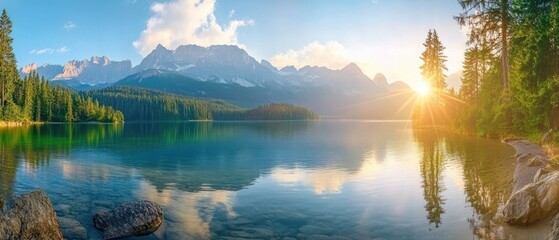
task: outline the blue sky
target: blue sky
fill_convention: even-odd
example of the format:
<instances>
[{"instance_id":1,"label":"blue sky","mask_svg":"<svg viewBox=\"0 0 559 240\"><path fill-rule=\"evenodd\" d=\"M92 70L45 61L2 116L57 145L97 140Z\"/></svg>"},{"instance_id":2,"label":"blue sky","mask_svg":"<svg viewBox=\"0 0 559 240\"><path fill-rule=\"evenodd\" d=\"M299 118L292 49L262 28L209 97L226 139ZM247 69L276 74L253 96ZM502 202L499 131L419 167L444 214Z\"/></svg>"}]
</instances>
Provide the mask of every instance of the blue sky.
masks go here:
<instances>
[{"instance_id":1,"label":"blue sky","mask_svg":"<svg viewBox=\"0 0 559 240\"><path fill-rule=\"evenodd\" d=\"M105 55L114 60L130 59L135 65L159 43L173 50L177 45L193 43L201 45L224 44L237 44L258 60L265 58L278 66L293 65L300 67L307 65L321 65L339 69L350 62L355 62L372 78L376 72L383 72L390 82L400 80L416 85L420 79L419 68L420 62L419 58L428 29L433 28L437 30L443 43L447 48L445 53L448 57L449 74L461 69L466 38L452 17L461 11L457 1L449 0L298 0L244 0L240 1L220 0L171 0L161 1L139 0L112 0L90 1L60 0L0 0L0 8L5 8L13 22L14 48L20 67L33 62L63 64L71 59L85 59L95 55L100 56Z\"/></svg>"}]
</instances>

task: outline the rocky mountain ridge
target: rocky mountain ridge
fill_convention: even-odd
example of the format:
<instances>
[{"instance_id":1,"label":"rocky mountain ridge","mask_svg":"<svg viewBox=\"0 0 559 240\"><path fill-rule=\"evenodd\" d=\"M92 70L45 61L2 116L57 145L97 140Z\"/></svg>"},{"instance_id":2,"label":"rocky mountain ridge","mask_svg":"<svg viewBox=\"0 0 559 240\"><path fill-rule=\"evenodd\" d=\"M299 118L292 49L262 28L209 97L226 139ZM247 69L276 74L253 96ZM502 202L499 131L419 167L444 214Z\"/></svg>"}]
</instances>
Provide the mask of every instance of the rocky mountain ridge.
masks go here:
<instances>
[{"instance_id":1,"label":"rocky mountain ridge","mask_svg":"<svg viewBox=\"0 0 559 240\"><path fill-rule=\"evenodd\" d=\"M25 75L35 71L40 75L45 77L46 79L54 81L71 80L82 84L93 85L111 83L113 83L131 74L132 74L132 64L130 60L116 61L111 61L108 57L104 56L101 57L95 56L90 59L78 60L69 60L64 66L53 64L44 64L40 66L34 63L24 66L20 71L20 75Z\"/></svg>"}]
</instances>

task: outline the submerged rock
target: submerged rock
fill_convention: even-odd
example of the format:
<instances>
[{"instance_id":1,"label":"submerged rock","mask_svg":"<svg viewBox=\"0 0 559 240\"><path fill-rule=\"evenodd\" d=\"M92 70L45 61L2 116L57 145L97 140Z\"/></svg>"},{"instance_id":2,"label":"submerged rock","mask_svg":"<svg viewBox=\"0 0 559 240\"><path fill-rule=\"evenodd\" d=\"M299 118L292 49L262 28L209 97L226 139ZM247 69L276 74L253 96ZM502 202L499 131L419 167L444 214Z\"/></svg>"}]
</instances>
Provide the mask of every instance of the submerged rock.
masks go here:
<instances>
[{"instance_id":1,"label":"submerged rock","mask_svg":"<svg viewBox=\"0 0 559 240\"><path fill-rule=\"evenodd\" d=\"M77 240L82 239L86 239L88 238L87 234L87 230L76 220L71 218L64 217L60 217L58 218L60 226L60 227L64 237L68 239L73 239Z\"/></svg>"},{"instance_id":2,"label":"submerged rock","mask_svg":"<svg viewBox=\"0 0 559 240\"><path fill-rule=\"evenodd\" d=\"M114 210L95 213L93 219L95 227L103 232L103 239L109 239L128 236L138 236L150 234L154 232L159 228L163 221L163 212L161 207L157 203L149 201L137 201L133 202L127 203L121 205Z\"/></svg>"},{"instance_id":3,"label":"submerged rock","mask_svg":"<svg viewBox=\"0 0 559 240\"><path fill-rule=\"evenodd\" d=\"M513 194L503 208L503 216L506 223L513 224L530 224L542 219L559 210L559 172L554 172L544 175L540 173L539 179L538 181L525 186Z\"/></svg>"},{"instance_id":4,"label":"submerged rock","mask_svg":"<svg viewBox=\"0 0 559 240\"><path fill-rule=\"evenodd\" d=\"M55 211L60 215L68 215L70 214L71 206L66 204L59 204L55 206L54 207Z\"/></svg>"},{"instance_id":5,"label":"submerged rock","mask_svg":"<svg viewBox=\"0 0 559 240\"><path fill-rule=\"evenodd\" d=\"M59 229L58 221L55 212L49 199L43 191L35 191L30 193L14 196L6 201L0 212L0 239L62 239L62 235Z\"/></svg>"}]
</instances>

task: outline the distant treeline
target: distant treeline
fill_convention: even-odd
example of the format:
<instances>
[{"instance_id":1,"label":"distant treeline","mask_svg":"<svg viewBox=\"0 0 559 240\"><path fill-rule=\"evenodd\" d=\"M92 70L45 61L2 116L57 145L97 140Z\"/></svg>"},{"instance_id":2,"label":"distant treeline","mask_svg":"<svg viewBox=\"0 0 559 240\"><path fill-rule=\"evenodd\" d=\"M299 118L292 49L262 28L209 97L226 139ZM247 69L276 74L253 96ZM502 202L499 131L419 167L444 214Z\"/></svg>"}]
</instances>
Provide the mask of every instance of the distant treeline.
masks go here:
<instances>
[{"instance_id":1,"label":"distant treeline","mask_svg":"<svg viewBox=\"0 0 559 240\"><path fill-rule=\"evenodd\" d=\"M111 122L124 122L124 115L119 111L115 110L111 107L104 106L90 98L83 97L76 93L66 88L55 86L50 86L47 80L41 79L36 73L32 73L23 79L17 78L14 84L15 90L10 101L6 101L4 106L0 108L2 115L1 119L6 121L43 122L79 122L88 121Z\"/></svg>"},{"instance_id":2,"label":"distant treeline","mask_svg":"<svg viewBox=\"0 0 559 240\"><path fill-rule=\"evenodd\" d=\"M242 120L297 120L318 119L319 117L317 114L304 107L297 106L290 104L273 103L257 107L244 112L241 116Z\"/></svg>"},{"instance_id":3,"label":"distant treeline","mask_svg":"<svg viewBox=\"0 0 559 240\"><path fill-rule=\"evenodd\" d=\"M271 104L248 110L221 100L211 99L203 99L176 95L160 91L133 87L118 86L97 90L88 91L82 93L82 97L96 99L102 104L111 106L116 109L122 111L128 121L161 121L184 120L292 120L315 119L319 116L306 108L287 104Z\"/></svg>"}]
</instances>

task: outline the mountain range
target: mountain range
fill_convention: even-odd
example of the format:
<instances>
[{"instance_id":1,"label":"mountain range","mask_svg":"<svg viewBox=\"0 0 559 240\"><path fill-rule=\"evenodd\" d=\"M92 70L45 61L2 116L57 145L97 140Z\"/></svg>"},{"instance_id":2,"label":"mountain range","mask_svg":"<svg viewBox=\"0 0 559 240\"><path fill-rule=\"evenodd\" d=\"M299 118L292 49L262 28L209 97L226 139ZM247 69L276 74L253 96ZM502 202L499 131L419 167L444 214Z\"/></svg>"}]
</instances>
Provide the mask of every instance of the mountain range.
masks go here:
<instances>
[{"instance_id":1,"label":"mountain range","mask_svg":"<svg viewBox=\"0 0 559 240\"><path fill-rule=\"evenodd\" d=\"M71 60L63 66L48 64L41 65L31 64L22 68L20 74L24 75L34 71L48 79L54 84L66 86L79 90L84 90L112 85L119 86L133 86L160 90L182 95L223 99L244 107L253 107L260 104L272 102L286 102L306 106L322 114L337 115L350 105L365 102L402 91L410 91L409 86L401 81L389 84L385 76L379 73L372 79L365 75L356 64L351 63L341 69L335 70L324 67L306 66L298 69L290 65L279 70L266 60L257 61L244 50L236 46L228 45L216 45L208 47L193 45L183 45L171 50L159 45L136 66L132 67L131 60L112 61L107 57L93 57L88 60Z\"/></svg>"},{"instance_id":2,"label":"mountain range","mask_svg":"<svg viewBox=\"0 0 559 240\"><path fill-rule=\"evenodd\" d=\"M34 63L24 66L20 71L21 75L29 74L30 72L34 71L52 82L53 84L67 86L79 90L83 90L91 88L96 88L109 85L133 73L132 70L132 64L130 60L116 61L112 61L106 56L101 57L95 56L90 59L68 61L65 65L47 64L40 66Z\"/></svg>"}]
</instances>

